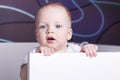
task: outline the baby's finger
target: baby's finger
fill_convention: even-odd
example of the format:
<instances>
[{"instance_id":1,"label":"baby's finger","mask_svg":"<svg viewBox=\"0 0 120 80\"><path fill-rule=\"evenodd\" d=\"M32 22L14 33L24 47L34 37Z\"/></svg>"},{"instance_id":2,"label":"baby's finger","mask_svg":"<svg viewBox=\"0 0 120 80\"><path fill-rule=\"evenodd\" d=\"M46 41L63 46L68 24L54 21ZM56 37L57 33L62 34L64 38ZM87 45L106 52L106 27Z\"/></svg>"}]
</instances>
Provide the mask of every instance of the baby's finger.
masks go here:
<instances>
[{"instance_id":1,"label":"baby's finger","mask_svg":"<svg viewBox=\"0 0 120 80\"><path fill-rule=\"evenodd\" d=\"M90 44L90 45L84 47L84 52L85 52L87 56L91 57L95 56L95 50L94 46Z\"/></svg>"},{"instance_id":2,"label":"baby's finger","mask_svg":"<svg viewBox=\"0 0 120 80\"><path fill-rule=\"evenodd\" d=\"M98 48L97 45L93 45L91 48L92 52L92 56L95 57L97 56L97 52Z\"/></svg>"},{"instance_id":3,"label":"baby's finger","mask_svg":"<svg viewBox=\"0 0 120 80\"><path fill-rule=\"evenodd\" d=\"M50 51L52 55L54 53L54 49L51 48Z\"/></svg>"},{"instance_id":4,"label":"baby's finger","mask_svg":"<svg viewBox=\"0 0 120 80\"><path fill-rule=\"evenodd\" d=\"M46 56L50 56L51 54L51 52L49 48L46 48L44 51L44 55Z\"/></svg>"},{"instance_id":5,"label":"baby's finger","mask_svg":"<svg viewBox=\"0 0 120 80\"><path fill-rule=\"evenodd\" d=\"M88 48L85 50L87 50L86 54L90 57L92 57L92 50Z\"/></svg>"},{"instance_id":6,"label":"baby's finger","mask_svg":"<svg viewBox=\"0 0 120 80\"><path fill-rule=\"evenodd\" d=\"M41 53L41 50L38 48L37 47L36 53Z\"/></svg>"},{"instance_id":7,"label":"baby's finger","mask_svg":"<svg viewBox=\"0 0 120 80\"><path fill-rule=\"evenodd\" d=\"M87 55L85 56L89 56L89 51L85 46L84 49L84 53Z\"/></svg>"},{"instance_id":8,"label":"baby's finger","mask_svg":"<svg viewBox=\"0 0 120 80\"><path fill-rule=\"evenodd\" d=\"M91 55L92 57L96 57L97 53L96 48L97 47L93 46L91 48Z\"/></svg>"}]
</instances>

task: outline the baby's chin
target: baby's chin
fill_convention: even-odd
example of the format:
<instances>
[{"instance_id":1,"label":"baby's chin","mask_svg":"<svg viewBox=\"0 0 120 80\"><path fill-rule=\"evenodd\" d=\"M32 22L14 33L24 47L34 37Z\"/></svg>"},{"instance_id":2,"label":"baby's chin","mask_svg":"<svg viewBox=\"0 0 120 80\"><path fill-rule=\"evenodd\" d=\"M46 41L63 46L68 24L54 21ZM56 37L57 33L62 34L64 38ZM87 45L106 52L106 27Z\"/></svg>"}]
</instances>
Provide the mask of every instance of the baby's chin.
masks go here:
<instances>
[{"instance_id":1,"label":"baby's chin","mask_svg":"<svg viewBox=\"0 0 120 80\"><path fill-rule=\"evenodd\" d=\"M65 49L67 49L57 45L48 45L48 47L53 49L54 51L59 53L60 52L65 52Z\"/></svg>"},{"instance_id":2,"label":"baby's chin","mask_svg":"<svg viewBox=\"0 0 120 80\"><path fill-rule=\"evenodd\" d=\"M46 46L50 48L54 48L52 49L56 48L56 45L52 44L47 44Z\"/></svg>"}]
</instances>

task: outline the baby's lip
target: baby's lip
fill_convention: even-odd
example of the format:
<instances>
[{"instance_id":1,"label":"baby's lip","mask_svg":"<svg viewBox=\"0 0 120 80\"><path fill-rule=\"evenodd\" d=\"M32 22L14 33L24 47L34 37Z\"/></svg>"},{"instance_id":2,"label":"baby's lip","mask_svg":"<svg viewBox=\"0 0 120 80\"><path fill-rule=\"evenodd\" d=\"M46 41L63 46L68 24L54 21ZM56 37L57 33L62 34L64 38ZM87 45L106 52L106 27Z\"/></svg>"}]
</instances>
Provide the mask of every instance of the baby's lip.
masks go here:
<instances>
[{"instance_id":1,"label":"baby's lip","mask_svg":"<svg viewBox=\"0 0 120 80\"><path fill-rule=\"evenodd\" d=\"M56 39L53 37L48 37L47 39L47 43L52 44L54 43Z\"/></svg>"},{"instance_id":2,"label":"baby's lip","mask_svg":"<svg viewBox=\"0 0 120 80\"><path fill-rule=\"evenodd\" d=\"M57 40L53 37L48 37L47 40Z\"/></svg>"}]
</instances>

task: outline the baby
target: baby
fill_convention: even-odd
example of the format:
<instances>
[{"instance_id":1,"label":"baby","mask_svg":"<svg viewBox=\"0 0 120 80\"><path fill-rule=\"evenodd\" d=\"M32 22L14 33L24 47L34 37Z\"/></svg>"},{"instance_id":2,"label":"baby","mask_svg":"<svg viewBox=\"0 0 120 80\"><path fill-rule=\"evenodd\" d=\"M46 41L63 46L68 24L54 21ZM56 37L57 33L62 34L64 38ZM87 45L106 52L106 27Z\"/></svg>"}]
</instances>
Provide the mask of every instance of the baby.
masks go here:
<instances>
[{"instance_id":1,"label":"baby","mask_svg":"<svg viewBox=\"0 0 120 80\"><path fill-rule=\"evenodd\" d=\"M38 43L39 41L40 46L37 50L37 52L40 52L45 54L46 55L50 55L51 53L58 52L77 52L73 50L75 49L72 49L71 51L70 46L67 42L71 39L72 35L71 20L71 15L68 9L63 6L62 4L58 3L49 3L45 5L38 11L38 12L36 16L36 22L35 20L36 28L36 36ZM89 50L86 49L86 51L84 46L82 50L81 48L81 51L85 51L88 56L90 52L91 53L95 53L96 51L97 50L95 45L89 44L91 45L85 45L89 47L91 48ZM91 49L92 46L94 48L92 49ZM79 51L80 53L80 49L79 47Z\"/></svg>"},{"instance_id":2,"label":"baby","mask_svg":"<svg viewBox=\"0 0 120 80\"><path fill-rule=\"evenodd\" d=\"M32 50L31 53L35 52L39 53L43 53L45 56L49 56L54 53L67 52L65 53L74 52L85 52L87 56L93 57L96 56L97 48L97 46L93 44L87 44L82 46L82 47L77 44L72 43L68 43L68 39L69 41L72 37L72 32L73 34L71 23L72 25L71 16L71 15L68 9L61 4L59 3L48 3L46 4L42 7L41 7L36 16L35 24L36 26L36 32L35 30L36 38L37 40L40 45L40 46ZM27 61L23 66L22 64L21 71L21 79L23 80L27 80Z\"/></svg>"}]
</instances>

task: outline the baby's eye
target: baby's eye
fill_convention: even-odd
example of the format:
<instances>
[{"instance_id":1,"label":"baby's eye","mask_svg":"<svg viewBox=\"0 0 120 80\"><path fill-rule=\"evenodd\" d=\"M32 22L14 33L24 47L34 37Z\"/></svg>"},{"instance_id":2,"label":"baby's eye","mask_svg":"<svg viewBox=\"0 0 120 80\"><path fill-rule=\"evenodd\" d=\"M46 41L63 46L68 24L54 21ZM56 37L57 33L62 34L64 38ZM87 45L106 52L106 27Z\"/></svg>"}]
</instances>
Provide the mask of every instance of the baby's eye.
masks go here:
<instances>
[{"instance_id":1,"label":"baby's eye","mask_svg":"<svg viewBox=\"0 0 120 80\"><path fill-rule=\"evenodd\" d=\"M54 26L57 28L61 28L63 26L59 25Z\"/></svg>"},{"instance_id":2,"label":"baby's eye","mask_svg":"<svg viewBox=\"0 0 120 80\"><path fill-rule=\"evenodd\" d=\"M43 25L39 27L41 28L39 29L46 29L48 27L44 25Z\"/></svg>"}]
</instances>

